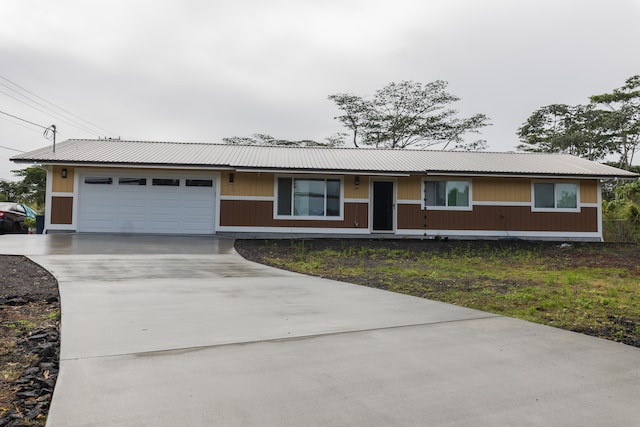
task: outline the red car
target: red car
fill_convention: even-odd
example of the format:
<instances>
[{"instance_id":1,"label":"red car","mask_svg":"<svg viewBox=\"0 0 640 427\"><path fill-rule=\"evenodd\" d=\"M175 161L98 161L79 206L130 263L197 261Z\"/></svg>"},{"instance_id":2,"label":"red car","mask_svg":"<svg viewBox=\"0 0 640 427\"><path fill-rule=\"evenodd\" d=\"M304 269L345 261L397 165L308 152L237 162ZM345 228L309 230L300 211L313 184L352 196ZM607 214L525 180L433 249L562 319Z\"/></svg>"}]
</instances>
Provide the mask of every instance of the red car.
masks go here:
<instances>
[{"instance_id":1,"label":"red car","mask_svg":"<svg viewBox=\"0 0 640 427\"><path fill-rule=\"evenodd\" d=\"M24 220L29 217L34 218L36 217L36 213L32 209L25 205L12 202L0 202L0 234L11 233L25 233L28 231L28 227L24 224Z\"/></svg>"}]
</instances>

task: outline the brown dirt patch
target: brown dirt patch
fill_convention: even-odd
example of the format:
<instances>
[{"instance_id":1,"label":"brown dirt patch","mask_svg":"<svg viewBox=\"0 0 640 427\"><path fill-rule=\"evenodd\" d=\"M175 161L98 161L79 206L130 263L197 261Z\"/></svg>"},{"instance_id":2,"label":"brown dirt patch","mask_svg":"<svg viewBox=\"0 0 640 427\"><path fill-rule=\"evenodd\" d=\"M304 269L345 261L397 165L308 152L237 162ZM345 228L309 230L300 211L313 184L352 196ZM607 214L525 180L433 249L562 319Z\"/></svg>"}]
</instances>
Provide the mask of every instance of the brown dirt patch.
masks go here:
<instances>
[{"instance_id":1,"label":"brown dirt patch","mask_svg":"<svg viewBox=\"0 0 640 427\"><path fill-rule=\"evenodd\" d=\"M328 256L318 263L317 268L305 268L305 273L387 290L397 288L397 278L391 273L379 272L386 262L398 269L412 269L412 262L423 255L435 255L442 258L481 259L485 256L502 259L510 254L525 254L532 257L525 262L537 263L549 270L560 271L578 269L617 269L616 276L629 278L640 277L640 250L637 244L601 243L580 243L562 244L554 242L508 241L468 241L331 239L287 240L237 240L235 246L238 253L249 260L282 268L310 259L322 258L322 250L338 251L345 256ZM415 278L415 285L409 280L404 282L402 292L421 297L439 300L440 296L445 293L457 292L463 295L485 290L492 295L509 295L518 289L525 289L541 285L526 277L502 278L498 280L482 275L463 276L453 279L444 275L435 274L434 278L422 276ZM594 315L594 320L586 322L589 326L562 323L563 328L640 347L640 312L627 310L625 316L606 309ZM550 318L543 312L536 321L558 327L559 319ZM589 309L578 307L582 317L589 318ZM357 276L350 272L348 267L358 267Z\"/></svg>"}]
</instances>

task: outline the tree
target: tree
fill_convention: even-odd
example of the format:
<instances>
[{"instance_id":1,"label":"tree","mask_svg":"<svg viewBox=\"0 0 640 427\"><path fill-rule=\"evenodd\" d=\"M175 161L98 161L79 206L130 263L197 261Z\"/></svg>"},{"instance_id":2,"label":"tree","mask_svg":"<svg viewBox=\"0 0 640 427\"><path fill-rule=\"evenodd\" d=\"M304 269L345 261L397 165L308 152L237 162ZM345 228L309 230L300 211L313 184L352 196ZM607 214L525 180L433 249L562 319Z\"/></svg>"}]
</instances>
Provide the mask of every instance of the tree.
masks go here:
<instances>
[{"instance_id":1,"label":"tree","mask_svg":"<svg viewBox=\"0 0 640 427\"><path fill-rule=\"evenodd\" d=\"M319 147L333 147L345 144L344 143L344 134L336 134L328 137L326 143L319 142L312 140L300 140L296 141L280 139L277 139L267 134L253 134L252 137L240 137L236 136L223 138L223 141L228 144L241 145L286 146Z\"/></svg>"},{"instance_id":2,"label":"tree","mask_svg":"<svg viewBox=\"0 0 640 427\"><path fill-rule=\"evenodd\" d=\"M627 170L631 168L634 155L640 143L640 76L634 76L626 80L624 87L616 89L611 93L591 96L589 104L572 106L561 104L552 104L536 110L519 129L517 133L523 143L517 148L525 151L542 152L564 152L596 161L604 159L607 155L618 154L620 158L618 166Z\"/></svg>"},{"instance_id":3,"label":"tree","mask_svg":"<svg viewBox=\"0 0 640 427\"><path fill-rule=\"evenodd\" d=\"M352 132L353 137L352 142L358 148L359 129L366 129L366 124L368 120L370 111L373 111L373 105L369 102L353 94L335 94L328 97L329 99L334 101L340 110L341 109L345 114L335 117L335 118L342 122L343 125Z\"/></svg>"},{"instance_id":4,"label":"tree","mask_svg":"<svg viewBox=\"0 0 640 427\"><path fill-rule=\"evenodd\" d=\"M411 81L393 82L380 89L369 100L353 94L343 93L328 96L330 100L334 101L343 114L336 117L352 134L354 146L369 145L377 147L396 148L418 147L423 148L438 145L444 145L444 150L450 146L454 149L481 149L486 144L482 140L465 144L464 136L468 133L478 133L480 128L489 125L487 117L483 114L477 114L468 118L458 118L456 110L448 107L460 99L446 91L447 82L438 80L427 84Z\"/></svg>"},{"instance_id":5,"label":"tree","mask_svg":"<svg viewBox=\"0 0 640 427\"><path fill-rule=\"evenodd\" d=\"M2 180L0 182L0 201L16 201L19 193L19 187L17 182L13 182Z\"/></svg>"},{"instance_id":6,"label":"tree","mask_svg":"<svg viewBox=\"0 0 640 427\"><path fill-rule=\"evenodd\" d=\"M591 105L583 105L571 106L564 104L553 104L536 110L518 130L518 135L523 143L516 148L524 151L556 153L566 153L582 157L594 161L600 160L615 150L614 146L609 142L602 128L602 124L605 116L604 112L597 110Z\"/></svg>"},{"instance_id":7,"label":"tree","mask_svg":"<svg viewBox=\"0 0 640 427\"><path fill-rule=\"evenodd\" d=\"M606 107L608 114L604 115L604 125L608 133L607 136L609 141L617 147L616 150L620 156L620 166L628 170L632 163L636 151L640 143L640 75L636 75L627 79L621 88L614 89L612 93L591 96L590 99L593 104Z\"/></svg>"},{"instance_id":8,"label":"tree","mask_svg":"<svg viewBox=\"0 0 640 427\"><path fill-rule=\"evenodd\" d=\"M13 201L23 203L30 205L36 209L42 208L45 204L46 172L42 169L35 167L30 167L20 170L13 170L12 173L22 178L19 182L0 181L0 197L6 201Z\"/></svg>"}]
</instances>

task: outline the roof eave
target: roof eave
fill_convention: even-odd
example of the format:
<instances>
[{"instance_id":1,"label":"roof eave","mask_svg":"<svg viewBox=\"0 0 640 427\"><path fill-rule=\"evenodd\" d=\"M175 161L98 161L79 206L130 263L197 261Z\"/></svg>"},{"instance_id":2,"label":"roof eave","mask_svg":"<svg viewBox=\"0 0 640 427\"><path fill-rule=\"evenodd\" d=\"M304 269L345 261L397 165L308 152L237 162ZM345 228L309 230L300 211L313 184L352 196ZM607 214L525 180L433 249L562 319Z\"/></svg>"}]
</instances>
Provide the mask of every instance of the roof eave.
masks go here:
<instances>
[{"instance_id":1,"label":"roof eave","mask_svg":"<svg viewBox=\"0 0 640 427\"><path fill-rule=\"evenodd\" d=\"M138 162L107 162L93 161L22 158L10 158L14 163L27 164L60 165L81 166L116 167L169 168L196 168L245 171L243 172L298 173L333 174L395 176L423 175L481 177L490 176L511 177L548 178L555 177L585 179L638 179L640 175L631 173L625 174L599 174L587 173L583 174L569 173L498 171L468 171L434 170L399 171L389 170L367 170L316 168L257 167L249 167L227 164L164 163Z\"/></svg>"}]
</instances>

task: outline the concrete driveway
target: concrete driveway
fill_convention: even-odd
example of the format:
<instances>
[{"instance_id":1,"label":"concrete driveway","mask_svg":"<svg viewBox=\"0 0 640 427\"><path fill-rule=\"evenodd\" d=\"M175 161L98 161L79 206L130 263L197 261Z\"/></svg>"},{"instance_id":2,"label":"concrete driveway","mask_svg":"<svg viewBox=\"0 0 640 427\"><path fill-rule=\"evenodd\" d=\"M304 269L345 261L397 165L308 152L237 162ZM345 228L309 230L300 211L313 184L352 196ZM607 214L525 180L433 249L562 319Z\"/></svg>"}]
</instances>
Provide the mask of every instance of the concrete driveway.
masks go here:
<instances>
[{"instance_id":1,"label":"concrete driveway","mask_svg":"<svg viewBox=\"0 0 640 427\"><path fill-rule=\"evenodd\" d=\"M475 426L492 425L625 426L637 424L640 414L640 349L574 333L427 300L277 270L245 261L233 251L233 241L209 237L73 235L0 236L0 253L26 254L58 277L62 302L62 334L61 367L47 426L385 426L394 425Z\"/></svg>"}]
</instances>

